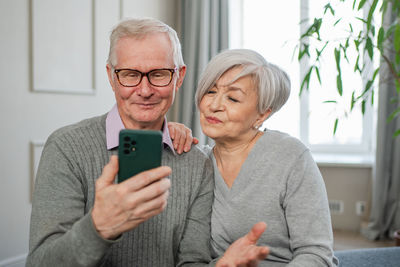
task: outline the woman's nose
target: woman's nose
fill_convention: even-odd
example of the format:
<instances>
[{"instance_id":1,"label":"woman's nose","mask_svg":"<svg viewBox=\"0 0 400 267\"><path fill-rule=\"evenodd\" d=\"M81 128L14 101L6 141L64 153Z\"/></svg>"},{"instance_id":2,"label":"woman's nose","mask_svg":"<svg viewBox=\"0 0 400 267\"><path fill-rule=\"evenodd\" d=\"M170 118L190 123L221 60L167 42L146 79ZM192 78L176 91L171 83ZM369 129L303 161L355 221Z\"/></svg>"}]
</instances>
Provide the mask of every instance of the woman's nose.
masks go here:
<instances>
[{"instance_id":1,"label":"woman's nose","mask_svg":"<svg viewBox=\"0 0 400 267\"><path fill-rule=\"evenodd\" d=\"M222 97L219 95L215 95L212 99L210 104L210 108L214 111L216 111L222 109Z\"/></svg>"}]
</instances>

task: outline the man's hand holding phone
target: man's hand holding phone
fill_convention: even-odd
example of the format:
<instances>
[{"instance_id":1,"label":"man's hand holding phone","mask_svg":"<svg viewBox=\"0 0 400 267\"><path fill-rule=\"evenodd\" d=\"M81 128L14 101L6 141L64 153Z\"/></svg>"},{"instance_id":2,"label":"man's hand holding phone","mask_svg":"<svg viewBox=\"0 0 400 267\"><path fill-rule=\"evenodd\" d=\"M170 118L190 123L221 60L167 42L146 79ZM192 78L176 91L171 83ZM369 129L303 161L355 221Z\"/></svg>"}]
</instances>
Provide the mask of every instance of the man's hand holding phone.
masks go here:
<instances>
[{"instance_id":1,"label":"man's hand holding phone","mask_svg":"<svg viewBox=\"0 0 400 267\"><path fill-rule=\"evenodd\" d=\"M162 212L166 208L170 185L170 180L166 177L171 174L171 168L167 166L162 166L157 168L142 172L123 182L118 184L113 184L118 171L118 156L112 156L109 163L105 166L101 175L96 182L95 203L91 215L95 228L104 239L115 239L121 234L136 227L141 223L154 216Z\"/></svg>"}]
</instances>

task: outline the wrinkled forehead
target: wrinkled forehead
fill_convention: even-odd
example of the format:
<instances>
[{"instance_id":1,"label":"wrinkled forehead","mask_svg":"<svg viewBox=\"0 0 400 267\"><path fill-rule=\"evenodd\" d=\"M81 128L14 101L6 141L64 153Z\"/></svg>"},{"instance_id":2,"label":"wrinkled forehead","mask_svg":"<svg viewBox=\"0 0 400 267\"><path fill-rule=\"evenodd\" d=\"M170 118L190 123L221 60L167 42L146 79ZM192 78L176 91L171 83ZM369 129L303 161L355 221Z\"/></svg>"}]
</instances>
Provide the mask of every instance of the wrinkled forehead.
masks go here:
<instances>
[{"instance_id":1,"label":"wrinkled forehead","mask_svg":"<svg viewBox=\"0 0 400 267\"><path fill-rule=\"evenodd\" d=\"M171 41L166 33L153 33L139 36L126 36L119 39L116 45L116 59L119 64L124 64L127 62L139 66L150 64L160 65L158 66L154 66L160 68L173 67L174 65L173 51Z\"/></svg>"},{"instance_id":2,"label":"wrinkled forehead","mask_svg":"<svg viewBox=\"0 0 400 267\"><path fill-rule=\"evenodd\" d=\"M253 72L254 68L250 66L244 65L237 65L232 67L227 70L218 78L217 79L215 83L218 86L229 86L233 84L242 78L249 77L254 85L256 84L256 77Z\"/></svg>"}]
</instances>

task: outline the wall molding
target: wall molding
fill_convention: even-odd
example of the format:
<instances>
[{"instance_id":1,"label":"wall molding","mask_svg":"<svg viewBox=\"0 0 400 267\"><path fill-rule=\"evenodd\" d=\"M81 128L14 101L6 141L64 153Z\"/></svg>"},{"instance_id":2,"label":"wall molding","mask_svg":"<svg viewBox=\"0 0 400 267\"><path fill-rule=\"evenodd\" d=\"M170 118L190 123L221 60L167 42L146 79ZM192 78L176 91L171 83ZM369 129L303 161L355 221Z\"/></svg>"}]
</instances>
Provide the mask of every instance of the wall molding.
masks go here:
<instances>
[{"instance_id":1,"label":"wall molding","mask_svg":"<svg viewBox=\"0 0 400 267\"><path fill-rule=\"evenodd\" d=\"M26 253L27 254L22 254L14 257L8 258L4 260L0 261L0 267L24 267L26 264L26 259L28 254Z\"/></svg>"},{"instance_id":2,"label":"wall molding","mask_svg":"<svg viewBox=\"0 0 400 267\"><path fill-rule=\"evenodd\" d=\"M78 94L94 94L95 90L95 0L73 0L69 1L57 0L29 0L30 8L30 55L31 91L36 92ZM68 20L69 17L74 17L74 20Z\"/></svg>"}]
</instances>

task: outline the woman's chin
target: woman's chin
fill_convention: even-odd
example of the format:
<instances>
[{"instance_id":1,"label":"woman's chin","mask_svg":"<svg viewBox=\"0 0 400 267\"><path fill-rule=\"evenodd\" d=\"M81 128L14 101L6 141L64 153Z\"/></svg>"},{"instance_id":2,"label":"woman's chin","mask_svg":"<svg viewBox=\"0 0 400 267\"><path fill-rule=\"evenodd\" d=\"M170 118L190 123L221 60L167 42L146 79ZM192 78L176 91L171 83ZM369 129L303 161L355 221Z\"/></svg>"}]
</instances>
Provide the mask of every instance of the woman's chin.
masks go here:
<instances>
[{"instance_id":1,"label":"woman's chin","mask_svg":"<svg viewBox=\"0 0 400 267\"><path fill-rule=\"evenodd\" d=\"M205 135L210 138L214 139L219 137L220 135L220 131L213 129L212 129L209 127L202 127L202 131L204 134Z\"/></svg>"}]
</instances>

